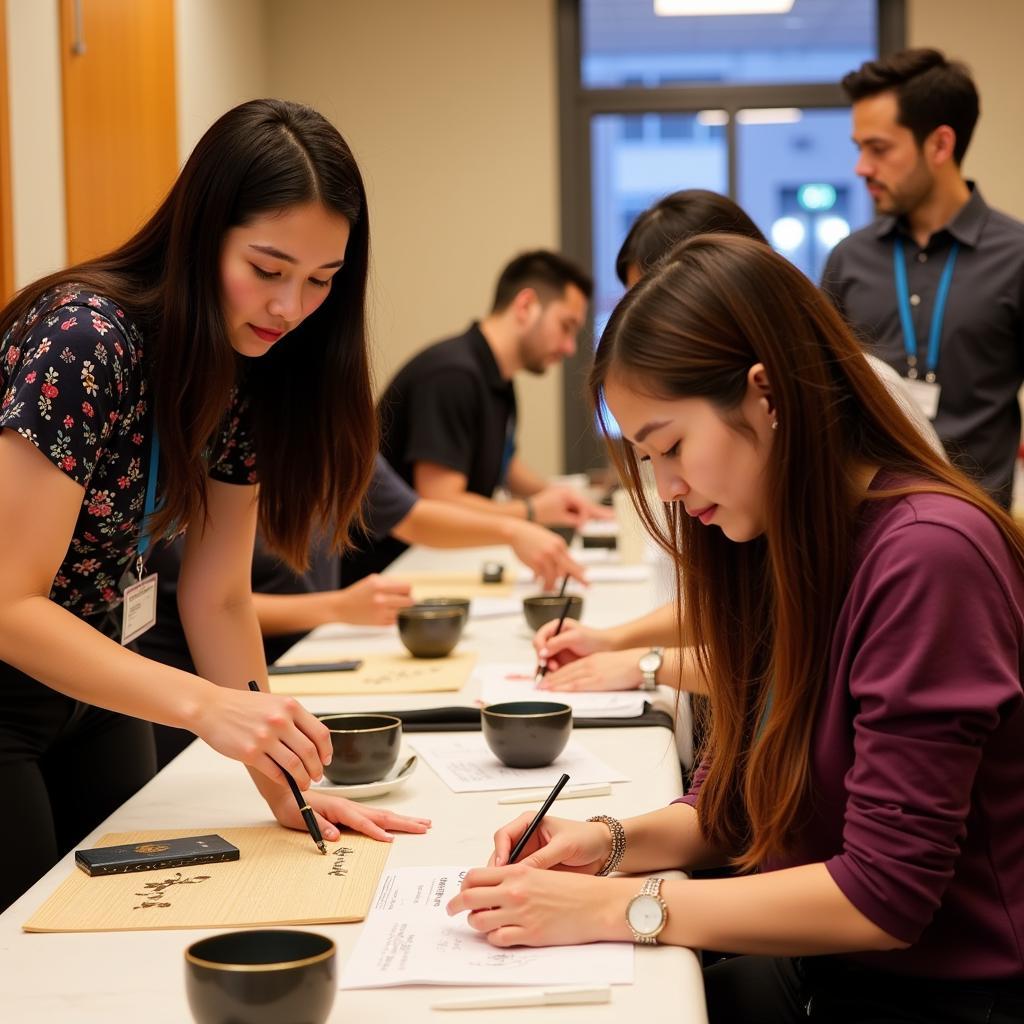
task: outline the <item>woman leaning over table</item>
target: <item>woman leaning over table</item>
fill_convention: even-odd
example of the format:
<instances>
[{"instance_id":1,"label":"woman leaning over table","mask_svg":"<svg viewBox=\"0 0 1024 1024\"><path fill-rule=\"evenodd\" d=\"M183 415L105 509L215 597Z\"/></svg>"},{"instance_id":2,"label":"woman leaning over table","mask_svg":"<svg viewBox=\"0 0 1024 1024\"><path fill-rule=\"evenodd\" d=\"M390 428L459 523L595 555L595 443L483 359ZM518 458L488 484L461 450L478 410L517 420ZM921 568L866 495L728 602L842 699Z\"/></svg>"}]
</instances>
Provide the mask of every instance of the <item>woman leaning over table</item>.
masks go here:
<instances>
[{"instance_id":1,"label":"woman leaning over table","mask_svg":"<svg viewBox=\"0 0 1024 1024\"><path fill-rule=\"evenodd\" d=\"M1006 514L911 431L836 313L805 277L766 246L742 237L705 235L689 240L621 301L604 332L591 377L593 399L604 396L624 438L612 451L648 527L675 560L683 588L684 638L697 647L713 710L708 746L692 789L681 802L623 822L546 819L519 866L502 866L528 815L499 830L490 866L472 871L449 910L470 910L469 922L497 945L570 943L633 938L733 951L739 955L704 971L711 1021L1020 1021L1024 1007L1024 707L1020 672L1024 623L1024 538ZM613 867L633 873L730 864L748 869L741 877L663 882L658 903L634 879L589 877ZM658 516L643 504L638 462L650 458L671 526L659 531Z\"/></svg>"},{"instance_id":2,"label":"woman leaning over table","mask_svg":"<svg viewBox=\"0 0 1024 1024\"><path fill-rule=\"evenodd\" d=\"M250 678L266 686L266 668L248 580L256 525L280 555L301 567L314 522L329 523L334 545L343 545L372 468L376 441L364 332L369 233L364 187L351 151L333 126L309 107L261 99L228 111L203 136L158 211L122 248L30 284L0 314L0 791L0 815L11 841L4 846L0 907L6 906L153 774L152 721L191 729L217 750L246 764L277 819L289 827L305 827L276 764L290 771L303 790L320 777L331 750L328 731L294 700L247 691ZM154 663L120 645L119 605L150 542L188 528L178 601L199 676ZM383 827L422 832L428 823L310 793L325 839L339 836L331 820L386 839Z\"/></svg>"}]
</instances>

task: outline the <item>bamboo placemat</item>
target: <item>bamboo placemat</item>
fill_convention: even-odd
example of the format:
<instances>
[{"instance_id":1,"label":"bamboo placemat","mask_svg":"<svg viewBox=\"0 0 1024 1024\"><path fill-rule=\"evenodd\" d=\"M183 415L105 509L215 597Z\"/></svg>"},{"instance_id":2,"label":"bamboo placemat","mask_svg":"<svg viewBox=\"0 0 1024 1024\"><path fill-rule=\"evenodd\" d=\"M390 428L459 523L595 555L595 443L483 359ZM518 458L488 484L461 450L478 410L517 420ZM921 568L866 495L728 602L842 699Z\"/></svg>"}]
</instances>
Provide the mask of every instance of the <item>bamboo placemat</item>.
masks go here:
<instances>
[{"instance_id":1,"label":"bamboo placemat","mask_svg":"<svg viewBox=\"0 0 1024 1024\"><path fill-rule=\"evenodd\" d=\"M362 660L362 666L354 671L275 675L270 676L270 688L273 693L287 695L362 695L458 691L465 685L477 661L476 652L456 652L444 658L415 658L408 654L358 654L340 645L336 652L320 644L317 650L319 660L321 650L325 661L334 656ZM279 664L299 664L303 659L286 655L280 659Z\"/></svg>"},{"instance_id":2,"label":"bamboo placemat","mask_svg":"<svg viewBox=\"0 0 1024 1024\"><path fill-rule=\"evenodd\" d=\"M343 833L340 840L327 844L328 856L320 855L308 834L275 826L221 829L216 833L240 849L239 861L93 877L76 868L22 927L27 932L71 932L321 924L357 921L365 918L391 846L357 834ZM189 830L144 831L108 834L99 841L98 846L144 843L210 833L209 827Z\"/></svg>"}]
</instances>

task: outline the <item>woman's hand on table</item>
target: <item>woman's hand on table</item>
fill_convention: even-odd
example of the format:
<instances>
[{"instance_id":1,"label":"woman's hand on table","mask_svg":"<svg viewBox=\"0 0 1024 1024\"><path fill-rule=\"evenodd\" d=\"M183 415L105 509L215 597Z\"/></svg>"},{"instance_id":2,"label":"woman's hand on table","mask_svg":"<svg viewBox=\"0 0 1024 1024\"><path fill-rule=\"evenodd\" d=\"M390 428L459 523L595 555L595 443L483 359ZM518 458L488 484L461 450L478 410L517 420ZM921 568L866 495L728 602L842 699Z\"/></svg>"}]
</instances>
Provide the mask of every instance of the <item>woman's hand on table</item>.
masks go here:
<instances>
[{"instance_id":1,"label":"woman's hand on table","mask_svg":"<svg viewBox=\"0 0 1024 1024\"><path fill-rule=\"evenodd\" d=\"M421 834L427 832L431 826L430 819L406 816L384 809L367 806L339 796L307 790L303 795L316 816L323 838L329 842L337 841L341 834L336 826L340 825L382 842L392 842L394 837L389 832L399 832ZM279 791L268 795L268 802L278 822L288 828L305 831L306 827L292 794L285 785Z\"/></svg>"},{"instance_id":2,"label":"woman's hand on table","mask_svg":"<svg viewBox=\"0 0 1024 1024\"><path fill-rule=\"evenodd\" d=\"M639 667L639 659L647 649L598 652L572 661L553 671L550 668L538 685L538 689L554 691L613 691L639 688L643 680L643 674Z\"/></svg>"},{"instance_id":3,"label":"woman's hand on table","mask_svg":"<svg viewBox=\"0 0 1024 1024\"><path fill-rule=\"evenodd\" d=\"M518 863L538 868L550 869L595 875L607 859L611 850L611 834L607 826L599 822L584 822L547 816L540 824L521 853ZM525 832L534 816L534 812L525 812L494 833L494 848L487 867L506 866L511 850Z\"/></svg>"},{"instance_id":4,"label":"woman's hand on table","mask_svg":"<svg viewBox=\"0 0 1024 1024\"><path fill-rule=\"evenodd\" d=\"M585 875L546 871L518 863L512 866L477 868L467 873L459 893L446 905L449 916L468 910L467 924L484 935L492 945L503 947L518 945L533 946L566 945L613 939L629 939L625 916L626 905L638 887L635 880L596 878Z\"/></svg>"}]
</instances>

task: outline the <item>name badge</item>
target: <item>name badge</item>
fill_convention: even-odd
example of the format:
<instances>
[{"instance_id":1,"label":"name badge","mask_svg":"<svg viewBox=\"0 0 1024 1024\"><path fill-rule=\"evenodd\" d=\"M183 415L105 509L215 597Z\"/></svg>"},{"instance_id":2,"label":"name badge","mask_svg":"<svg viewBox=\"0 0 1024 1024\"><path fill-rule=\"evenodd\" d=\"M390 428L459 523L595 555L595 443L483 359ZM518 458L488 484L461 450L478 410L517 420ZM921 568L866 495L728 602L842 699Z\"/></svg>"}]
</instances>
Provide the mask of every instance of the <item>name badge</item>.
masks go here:
<instances>
[{"instance_id":1,"label":"name badge","mask_svg":"<svg viewBox=\"0 0 1024 1024\"><path fill-rule=\"evenodd\" d=\"M123 592L123 611L121 645L127 645L150 629L156 623L157 603L157 588L158 574L154 573L126 587Z\"/></svg>"},{"instance_id":2,"label":"name badge","mask_svg":"<svg viewBox=\"0 0 1024 1024\"><path fill-rule=\"evenodd\" d=\"M941 391L941 386L937 383L918 378L903 378L903 383L909 396L928 420L934 420L937 414Z\"/></svg>"}]
</instances>

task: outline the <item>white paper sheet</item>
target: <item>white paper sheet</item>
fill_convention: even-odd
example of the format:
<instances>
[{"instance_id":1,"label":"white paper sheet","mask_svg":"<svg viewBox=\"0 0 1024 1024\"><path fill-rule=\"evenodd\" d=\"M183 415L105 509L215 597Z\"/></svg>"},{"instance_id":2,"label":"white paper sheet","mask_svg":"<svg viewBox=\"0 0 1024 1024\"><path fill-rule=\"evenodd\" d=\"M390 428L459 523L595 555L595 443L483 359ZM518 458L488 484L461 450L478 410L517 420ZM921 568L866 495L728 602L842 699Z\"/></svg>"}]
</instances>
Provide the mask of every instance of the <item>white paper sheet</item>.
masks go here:
<instances>
[{"instance_id":1,"label":"white paper sheet","mask_svg":"<svg viewBox=\"0 0 1024 1024\"><path fill-rule=\"evenodd\" d=\"M407 742L454 792L480 792L553 786L563 773L569 773L572 785L594 783L628 781L628 777L614 769L588 750L580 741L572 737L561 755L550 765L540 768L526 769L510 768L501 763L488 747L481 733L446 733L442 734L407 734Z\"/></svg>"},{"instance_id":2,"label":"white paper sheet","mask_svg":"<svg viewBox=\"0 0 1024 1024\"><path fill-rule=\"evenodd\" d=\"M348 955L340 982L341 989L389 987L411 984L462 985L545 985L630 984L634 981L633 945L626 943L607 943L541 948L498 948L490 945L482 935L469 927L464 914L449 919L445 907L458 890L468 867L408 867L384 872L354 950Z\"/></svg>"},{"instance_id":3,"label":"white paper sheet","mask_svg":"<svg viewBox=\"0 0 1024 1024\"><path fill-rule=\"evenodd\" d=\"M481 686L480 702L484 705L506 701L547 700L568 704L576 716L597 718L636 717L643 713L645 698L644 693L636 689L616 691L574 692L539 690L534 684L535 666L522 663L490 663L476 668L474 674Z\"/></svg>"}]
</instances>

